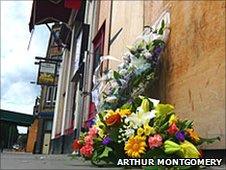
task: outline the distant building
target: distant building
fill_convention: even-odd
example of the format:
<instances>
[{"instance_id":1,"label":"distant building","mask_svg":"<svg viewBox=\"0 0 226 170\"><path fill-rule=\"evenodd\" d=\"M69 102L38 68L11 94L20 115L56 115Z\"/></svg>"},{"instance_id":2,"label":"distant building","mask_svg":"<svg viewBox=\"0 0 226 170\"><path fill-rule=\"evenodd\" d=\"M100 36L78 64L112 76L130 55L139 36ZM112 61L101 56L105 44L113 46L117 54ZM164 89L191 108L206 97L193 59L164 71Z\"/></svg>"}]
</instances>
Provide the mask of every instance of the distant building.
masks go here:
<instances>
[{"instance_id":1,"label":"distant building","mask_svg":"<svg viewBox=\"0 0 226 170\"><path fill-rule=\"evenodd\" d=\"M54 24L52 27L52 32L50 36L49 43L46 55L46 57L43 61L39 61L39 65L42 62L48 61L48 62L56 64L56 72L55 79L53 85L43 84L42 84L41 80L37 80L38 82L41 86L41 92L40 97L37 97L34 108L34 112L33 114L37 117L36 118L29 130L28 143L27 150L29 152L40 153L49 154L50 148L50 143L52 127L53 122L54 110L56 102L57 86L58 81L59 73L60 62L55 62L55 60L61 60L63 51L62 52L62 47L57 44L58 39L61 26L60 24Z\"/></svg>"}]
</instances>

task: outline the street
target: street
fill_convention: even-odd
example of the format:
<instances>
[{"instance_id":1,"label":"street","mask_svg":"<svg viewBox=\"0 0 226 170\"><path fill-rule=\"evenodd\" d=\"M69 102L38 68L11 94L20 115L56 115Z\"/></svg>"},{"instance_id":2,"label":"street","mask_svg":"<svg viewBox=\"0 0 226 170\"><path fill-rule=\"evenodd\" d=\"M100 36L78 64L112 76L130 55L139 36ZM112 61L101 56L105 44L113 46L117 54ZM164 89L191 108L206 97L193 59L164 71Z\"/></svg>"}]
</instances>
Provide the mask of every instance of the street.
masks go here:
<instances>
[{"instance_id":1,"label":"street","mask_svg":"<svg viewBox=\"0 0 226 170\"><path fill-rule=\"evenodd\" d=\"M1 169L85 169L83 170L88 169L86 170L92 169L96 170L100 168L94 166L88 161L85 162L80 158L72 160L71 159L68 155L45 155L35 154L16 152L6 152L4 151L1 155ZM101 169L106 170L111 169L113 168L101 168ZM114 168L116 170L121 169L119 168Z\"/></svg>"}]
</instances>

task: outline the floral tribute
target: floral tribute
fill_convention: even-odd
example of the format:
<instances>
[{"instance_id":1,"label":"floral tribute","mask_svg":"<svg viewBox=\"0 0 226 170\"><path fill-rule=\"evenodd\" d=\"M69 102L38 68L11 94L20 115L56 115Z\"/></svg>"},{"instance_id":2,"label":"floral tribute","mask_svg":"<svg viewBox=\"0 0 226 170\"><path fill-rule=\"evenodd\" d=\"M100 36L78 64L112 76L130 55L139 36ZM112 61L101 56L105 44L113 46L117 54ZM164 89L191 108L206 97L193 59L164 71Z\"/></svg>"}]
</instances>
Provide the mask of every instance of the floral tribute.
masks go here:
<instances>
[{"instance_id":1,"label":"floral tribute","mask_svg":"<svg viewBox=\"0 0 226 170\"><path fill-rule=\"evenodd\" d=\"M109 72L106 79L110 87L105 91L101 100L100 109L88 131L80 135L79 139L76 139L72 145L73 150L79 151L80 155L89 160L94 164L98 166L105 164L112 164L116 166L118 159L133 158L198 158L202 156L198 146L205 142L210 143L218 139L205 139L199 136L193 127L193 121L180 119L175 112L173 106L169 104L161 104L159 100L149 98L143 94L148 85L155 80L156 72L162 51L165 45L164 35L166 30L164 21L162 21L161 28L143 36L142 40L139 40L134 46L129 48L129 52L124 59L124 63L120 65L118 71Z\"/></svg>"}]
</instances>

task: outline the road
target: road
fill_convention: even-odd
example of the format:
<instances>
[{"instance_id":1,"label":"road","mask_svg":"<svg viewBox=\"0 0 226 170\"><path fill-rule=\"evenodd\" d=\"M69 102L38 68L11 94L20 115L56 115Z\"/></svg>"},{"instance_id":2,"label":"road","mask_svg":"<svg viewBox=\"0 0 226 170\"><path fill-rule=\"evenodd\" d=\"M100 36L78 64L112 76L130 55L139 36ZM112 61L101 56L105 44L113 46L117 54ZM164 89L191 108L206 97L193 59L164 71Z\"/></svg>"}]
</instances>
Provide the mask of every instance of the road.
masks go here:
<instances>
[{"instance_id":1,"label":"road","mask_svg":"<svg viewBox=\"0 0 226 170\"><path fill-rule=\"evenodd\" d=\"M70 169L77 170L75 169L94 170L100 170L98 169L105 170L112 170L110 169L117 170L123 170L123 168L101 168L93 166L89 161L84 162L83 159L79 158L73 160L67 155L45 155L33 154L18 152L6 152L4 151L1 155L1 169ZM205 169L208 170L225 170L226 166L224 165L220 167L212 167Z\"/></svg>"}]
</instances>

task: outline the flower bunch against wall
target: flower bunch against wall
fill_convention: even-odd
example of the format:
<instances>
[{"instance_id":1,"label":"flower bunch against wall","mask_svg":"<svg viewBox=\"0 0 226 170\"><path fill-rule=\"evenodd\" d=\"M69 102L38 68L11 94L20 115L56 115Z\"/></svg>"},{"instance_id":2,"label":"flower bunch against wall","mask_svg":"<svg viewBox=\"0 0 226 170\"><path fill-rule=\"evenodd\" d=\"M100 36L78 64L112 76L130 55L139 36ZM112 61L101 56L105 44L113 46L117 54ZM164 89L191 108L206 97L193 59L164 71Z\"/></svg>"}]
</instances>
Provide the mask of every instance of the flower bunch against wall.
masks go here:
<instances>
[{"instance_id":1,"label":"flower bunch against wall","mask_svg":"<svg viewBox=\"0 0 226 170\"><path fill-rule=\"evenodd\" d=\"M205 139L199 136L193 127L193 121L187 120L181 120L176 114L172 105L168 104L161 104L159 100L153 99L141 94L143 93L148 83L154 81L157 67L158 67L160 55L165 46L164 36L166 31L164 21L162 21L161 27L157 30L152 31L150 34L146 34L130 48L129 46L129 51L124 57L124 61L119 67L117 71L110 71L105 78L108 88L103 92L103 96L101 100L100 111L96 116L93 124L86 133L81 134L80 138L75 140L72 146L74 151L79 151L84 158L89 160L94 164L99 166L104 163L116 165L119 159L130 158L157 158L161 157L170 158L199 158L202 156L199 150L199 146L205 142L210 143L219 138L211 139Z\"/></svg>"}]
</instances>

